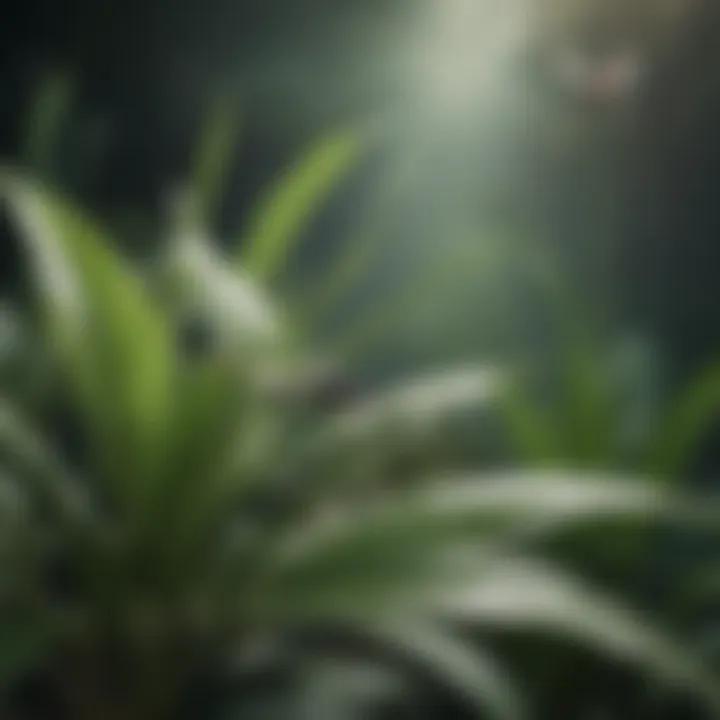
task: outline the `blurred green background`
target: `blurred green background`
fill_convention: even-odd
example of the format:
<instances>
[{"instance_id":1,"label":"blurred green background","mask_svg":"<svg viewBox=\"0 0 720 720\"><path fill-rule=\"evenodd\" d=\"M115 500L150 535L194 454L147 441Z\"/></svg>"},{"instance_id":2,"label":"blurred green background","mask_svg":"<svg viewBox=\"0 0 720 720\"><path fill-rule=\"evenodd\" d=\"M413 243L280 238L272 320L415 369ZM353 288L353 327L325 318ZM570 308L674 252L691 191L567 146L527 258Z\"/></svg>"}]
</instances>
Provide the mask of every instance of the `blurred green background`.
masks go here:
<instances>
[{"instance_id":1,"label":"blurred green background","mask_svg":"<svg viewBox=\"0 0 720 720\"><path fill-rule=\"evenodd\" d=\"M0 25L0 209L0 716L12 720L328 719L703 720L720 714L718 597L717 412L720 405L715 247L720 76L696 73L697 111L672 131L678 147L654 140L653 91L668 108L681 81L649 87L639 131L625 116L568 104L542 84L513 51L529 14L483 0L177 2L32 2L9 6ZM690 66L720 34L709 21L692 48Z\"/></svg>"}]
</instances>

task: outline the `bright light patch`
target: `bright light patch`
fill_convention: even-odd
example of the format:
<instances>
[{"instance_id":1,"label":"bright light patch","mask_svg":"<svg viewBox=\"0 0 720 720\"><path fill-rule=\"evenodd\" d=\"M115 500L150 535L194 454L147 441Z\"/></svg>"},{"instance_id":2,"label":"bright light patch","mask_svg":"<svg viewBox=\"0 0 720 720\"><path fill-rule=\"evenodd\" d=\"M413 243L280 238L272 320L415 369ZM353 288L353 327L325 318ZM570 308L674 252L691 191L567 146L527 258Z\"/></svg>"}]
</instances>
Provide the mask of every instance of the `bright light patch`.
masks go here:
<instances>
[{"instance_id":1,"label":"bright light patch","mask_svg":"<svg viewBox=\"0 0 720 720\"><path fill-rule=\"evenodd\" d=\"M472 112L501 78L504 63L518 45L518 38L524 32L526 25L522 2L518 0L444 0L423 6L422 16L419 20L419 31L413 39L412 80L414 95L434 112L454 114Z\"/></svg>"}]
</instances>

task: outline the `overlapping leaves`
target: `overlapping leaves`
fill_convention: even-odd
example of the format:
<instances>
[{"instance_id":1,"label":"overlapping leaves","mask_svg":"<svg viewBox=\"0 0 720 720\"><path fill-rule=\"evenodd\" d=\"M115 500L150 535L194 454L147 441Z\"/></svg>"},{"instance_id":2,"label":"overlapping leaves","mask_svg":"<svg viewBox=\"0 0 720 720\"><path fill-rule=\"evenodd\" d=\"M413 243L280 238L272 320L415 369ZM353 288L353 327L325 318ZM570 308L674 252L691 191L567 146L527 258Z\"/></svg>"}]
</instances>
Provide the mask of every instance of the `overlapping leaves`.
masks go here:
<instances>
[{"instance_id":1,"label":"overlapping leaves","mask_svg":"<svg viewBox=\"0 0 720 720\"><path fill-rule=\"evenodd\" d=\"M573 522L630 517L646 519L675 514L678 506L669 491L600 477L533 475L449 479L397 489L391 477L372 477L372 491L359 509L356 493L336 492L343 485L342 466L313 464L313 477L304 476L285 424L285 408L253 391L256 366L214 352L191 359L178 347L174 314L161 305L95 224L62 199L19 178L3 176L2 194L11 207L34 277L53 356L76 401L92 454L82 473L64 467L59 456L9 414L0 426L0 442L7 468L17 473L29 503L37 493L58 509L58 533L92 519L83 544L70 544L70 564L77 563L90 579L79 602L101 632L100 618L111 617L135 632L162 617L163 638L203 628L209 639L220 631L233 635L260 624L279 628L323 622L356 623L380 643L398 646L449 678L471 705L505 719L523 715L504 672L446 632L443 619L457 615L467 622L546 627L693 688L717 708L716 690L702 669L647 624L551 566L525 560L525 526L549 535ZM427 426L432 419L472 403L495 403L490 376L464 373L456 378L376 399L334 424L335 442L373 447L390 426ZM196 295L234 282L220 257L193 265ZM237 303L205 304L206 313L235 313ZM247 297L253 281L238 278L232 297ZM233 328L243 342L242 312ZM137 707L137 718L151 715L148 707ZM111 596L111 609L96 606ZM144 654L137 672L149 669ZM418 619L398 626L397 617ZM210 258L210 246L197 245ZM303 502L292 502L298 488ZM164 691L180 694L180 685ZM104 543L96 556L93 543Z\"/></svg>"}]
</instances>

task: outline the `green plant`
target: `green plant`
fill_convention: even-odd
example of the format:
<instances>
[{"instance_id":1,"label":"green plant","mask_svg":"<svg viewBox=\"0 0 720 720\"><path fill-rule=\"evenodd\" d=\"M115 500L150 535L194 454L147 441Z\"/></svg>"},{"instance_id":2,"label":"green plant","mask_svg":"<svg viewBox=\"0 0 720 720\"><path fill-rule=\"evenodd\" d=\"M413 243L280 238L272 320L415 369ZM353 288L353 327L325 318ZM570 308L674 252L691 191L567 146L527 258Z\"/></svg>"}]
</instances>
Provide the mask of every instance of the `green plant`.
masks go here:
<instances>
[{"instance_id":1,"label":"green plant","mask_svg":"<svg viewBox=\"0 0 720 720\"><path fill-rule=\"evenodd\" d=\"M632 337L618 344L603 343L569 297L551 268L540 262L540 278L558 335L544 341L551 346L552 379L542 376L543 384L560 390L549 402L524 395L517 381L524 373L472 373L469 383L462 370L452 374L450 386L437 376L443 391L430 389L430 396L445 398L429 412L432 417L449 398L454 411L475 402L478 387L491 378L491 418L503 407L512 453L506 460L523 459L533 467L630 471L657 477L677 475L714 411L714 372L708 373L668 417L661 432L656 425L661 405L657 360L646 345ZM369 488L357 479L374 474L382 478L409 474L412 479L434 467L442 467L457 460L442 438L438 444L438 424L431 424L432 432L424 431L423 397L429 395L422 379L401 392L368 399L337 420L338 427L369 427L372 431L350 450L342 443L334 445L334 456L353 483L361 486L360 498ZM315 147L277 187L269 190L266 203L260 205L254 227L279 228L281 233L252 232L240 246L238 272L243 273L243 259L257 257L271 258L260 273L267 278L281 277L284 264L299 237L298 230L310 213L292 200L303 195L303 188L320 188L307 196L315 202L325 199L330 179L346 171L359 146L349 135ZM443 278L456 283L460 270L475 273L480 260L487 279L498 263L515 263L521 270L524 262L509 256L494 242L465 257L448 256L446 266L434 267L416 282L394 294L392 303L358 318L331 347L346 360L400 326L421 304L422 296L443 290ZM596 528L591 523L574 528L569 537L559 534L549 546L541 543L536 548L572 557L580 569L594 574L599 558L615 582L620 577L624 595L634 595L648 569L644 554L653 538L647 527ZM362 236L323 277L314 276L303 294L290 296L301 305L302 330L326 310L369 265L373 246ZM285 204L289 197L290 210L279 215L300 221L277 223L264 220ZM294 302L289 312L296 322L298 315ZM526 363L515 363L516 369L533 368ZM328 435L336 441L344 433L332 432ZM684 580L678 577L679 596Z\"/></svg>"},{"instance_id":2,"label":"green plant","mask_svg":"<svg viewBox=\"0 0 720 720\"><path fill-rule=\"evenodd\" d=\"M175 718L187 700L185 690L238 649L249 654L259 637L282 644L298 630L349 626L373 644L413 658L479 711L503 718L522 717L521 698L491 653L452 632L457 623L488 628L544 628L693 688L712 705L718 705L715 687L695 662L635 615L556 567L532 557L534 543L579 523L676 516L680 501L653 485L590 476L513 474L395 485L393 475L374 462L392 442L377 443L418 418L416 391L329 420L301 421L257 379L269 362L293 363L284 344L263 345L260 354L213 353L189 356L178 342L176 318L109 243L106 235L67 202L32 184L6 174L1 188L20 231L42 312L44 337L62 383L80 417L84 451L78 467L70 464L9 405L3 409L0 426L5 491L3 621L17 639L2 645L5 684L29 666L43 668L72 718ZM442 384L423 399L423 416L431 420L456 406ZM213 291L224 270L220 261L206 265L193 293ZM483 368L474 398L484 403L496 396ZM256 291L248 279L236 288L238 294ZM235 313L232 303L214 307L213 313ZM242 313L233 331L243 337Z\"/></svg>"},{"instance_id":3,"label":"green plant","mask_svg":"<svg viewBox=\"0 0 720 720\"><path fill-rule=\"evenodd\" d=\"M568 277L561 272L562 264L552 258L545 258L527 271L537 296L537 304L547 306L545 348L540 360L546 367L539 369L526 363L505 396L505 425L517 456L529 463L615 469L679 481L692 465L695 451L705 438L715 420L720 404L718 362L713 362L674 397L668 398L663 380L663 359L657 350L642 335L623 333L616 323L601 322L597 315L602 310L587 303L587 298L569 286Z\"/></svg>"},{"instance_id":4,"label":"green plant","mask_svg":"<svg viewBox=\"0 0 720 720\"><path fill-rule=\"evenodd\" d=\"M395 216L419 169L413 153L379 172L374 193L364 207L357 231L351 230L348 237L335 239L321 267L295 268L295 261L304 241L312 234L314 220L333 199L336 190L355 172L379 138L372 126L354 125L321 137L309 144L263 191L248 216L232 230L229 254L236 270L272 287L284 303L294 334L320 342L339 361L362 374L364 355L381 347L383 342L427 314L430 298L483 273L483 283L488 280L502 255L496 251L497 242L477 242L473 237L465 244L466 252L449 254L440 261L419 263L416 273L377 293L378 297L367 297L355 308L351 299L361 291L365 280L376 276L391 254L383 249L389 218ZM238 117L226 103L218 103L209 114L196 146L185 193L184 222L197 235L209 235L225 192L238 134ZM327 332L325 326L340 307L340 330Z\"/></svg>"},{"instance_id":5,"label":"green plant","mask_svg":"<svg viewBox=\"0 0 720 720\"><path fill-rule=\"evenodd\" d=\"M642 337L621 334L598 321L589 307L581 302L582 295L568 291L568 278L559 273L559 267L545 265L540 275L541 301L550 305L549 321L544 327L548 336L546 356L541 359L550 373L530 367L510 381L500 404L512 454L525 466L626 472L656 479L659 484L680 487L707 500L707 488L701 488L693 477L697 454L715 424L719 407L717 362L712 363L673 397L668 397L662 375L662 356ZM562 541L559 549L564 553L572 545L575 563L586 573L602 573L622 588L623 596L648 607L667 624L681 629L717 667L717 645L712 641L717 625L717 586L713 581L717 564L717 522L701 529L664 532L623 528L601 536L585 528ZM613 567L603 566L592 547L599 542L605 546L604 555L614 556Z\"/></svg>"}]
</instances>

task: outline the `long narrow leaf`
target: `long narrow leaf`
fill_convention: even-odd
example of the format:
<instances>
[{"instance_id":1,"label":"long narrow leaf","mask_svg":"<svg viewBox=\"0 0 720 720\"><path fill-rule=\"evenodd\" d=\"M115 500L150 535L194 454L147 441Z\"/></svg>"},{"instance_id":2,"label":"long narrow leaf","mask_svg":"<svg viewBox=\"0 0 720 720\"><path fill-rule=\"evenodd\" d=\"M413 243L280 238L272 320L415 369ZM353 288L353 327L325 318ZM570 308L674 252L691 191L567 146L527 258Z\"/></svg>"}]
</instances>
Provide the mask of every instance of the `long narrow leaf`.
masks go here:
<instances>
[{"instance_id":1,"label":"long narrow leaf","mask_svg":"<svg viewBox=\"0 0 720 720\"><path fill-rule=\"evenodd\" d=\"M164 434L173 396L173 349L170 328L153 305L139 278L113 249L102 231L65 201L41 188L11 177L2 188L20 225L20 237L25 246L49 327L49 333L66 371L83 401L88 431L97 440L104 469L123 493L139 489L155 469L163 450Z\"/></svg>"},{"instance_id":2,"label":"long narrow leaf","mask_svg":"<svg viewBox=\"0 0 720 720\"><path fill-rule=\"evenodd\" d=\"M36 491L46 503L64 519L72 522L79 526L86 526L93 522L92 503L83 485L63 463L60 457L20 417L10 406L0 405L0 457L25 474L29 474L31 483Z\"/></svg>"},{"instance_id":3,"label":"long narrow leaf","mask_svg":"<svg viewBox=\"0 0 720 720\"><path fill-rule=\"evenodd\" d=\"M305 228L307 223L360 154L363 144L354 132L346 131L322 140L271 188L266 197L259 205L252 219L244 241L241 244L239 261L252 274L263 279L269 279L278 272L293 249L293 244Z\"/></svg>"},{"instance_id":4,"label":"long narrow leaf","mask_svg":"<svg viewBox=\"0 0 720 720\"><path fill-rule=\"evenodd\" d=\"M23 143L23 161L32 171L44 177L52 177L57 170L58 153L60 149L61 134L68 117L73 96L73 87L66 75L59 73L53 73L48 75L40 85L32 106Z\"/></svg>"},{"instance_id":5,"label":"long narrow leaf","mask_svg":"<svg viewBox=\"0 0 720 720\"><path fill-rule=\"evenodd\" d=\"M389 430L408 429L425 430L429 427L435 427L448 418L469 410L483 410L496 403L505 386L506 379L504 373L493 367L469 365L433 373L426 373L363 400L332 419L333 435L338 438L361 438L373 440Z\"/></svg>"},{"instance_id":6,"label":"long narrow leaf","mask_svg":"<svg viewBox=\"0 0 720 720\"><path fill-rule=\"evenodd\" d=\"M638 522L662 518L693 520L684 507L653 484L603 476L538 473L513 474L509 472L487 477L481 475L431 484L413 492L386 495L364 509L339 503L328 517L295 529L271 556L263 559L263 570L270 580L268 606L277 600L292 603L296 613L313 606L376 609L407 601L409 596L477 575L498 548L520 547L591 522Z\"/></svg>"},{"instance_id":7,"label":"long narrow leaf","mask_svg":"<svg viewBox=\"0 0 720 720\"><path fill-rule=\"evenodd\" d=\"M507 472L442 478L415 491L384 495L382 502L363 511L354 510L328 526L311 527L292 538L290 557L294 565L334 562L345 553L363 547L388 545L404 536L426 541L452 536L484 535L509 523L525 527L533 520L546 521L548 529L565 527L570 523L581 523L593 520L628 518L639 520L671 516L683 517L684 508L671 494L661 491L655 483L610 476L572 473L530 472L519 473Z\"/></svg>"},{"instance_id":8,"label":"long narrow leaf","mask_svg":"<svg viewBox=\"0 0 720 720\"><path fill-rule=\"evenodd\" d=\"M431 676L436 678L482 715L488 713L496 719L517 720L527 716L520 693L493 656L479 647L472 646L456 637L446 629L426 622L409 620L401 623L370 626L371 637L377 642L389 645L390 651L406 655L411 662L426 669Z\"/></svg>"},{"instance_id":9,"label":"long narrow leaf","mask_svg":"<svg viewBox=\"0 0 720 720\"><path fill-rule=\"evenodd\" d=\"M720 410L720 366L713 364L698 376L685 391L681 393L674 406L670 409L656 440L651 446L648 459L650 470L666 477L675 478L686 468L698 446L704 439L712 424L717 421Z\"/></svg>"},{"instance_id":10,"label":"long narrow leaf","mask_svg":"<svg viewBox=\"0 0 720 720\"><path fill-rule=\"evenodd\" d=\"M202 221L208 225L213 222L225 188L232 162L238 135L237 120L226 103L217 102L205 120L195 152L192 177L194 190L197 194Z\"/></svg>"},{"instance_id":11,"label":"long narrow leaf","mask_svg":"<svg viewBox=\"0 0 720 720\"><path fill-rule=\"evenodd\" d=\"M437 603L438 609L466 622L488 627L546 632L567 637L609 656L634 665L662 681L695 692L716 712L720 711L720 691L714 678L704 666L683 647L656 628L644 617L633 612L599 591L588 587L578 579L543 563L507 558L498 562L493 572L488 572L475 587L463 593L449 593Z\"/></svg>"}]
</instances>

